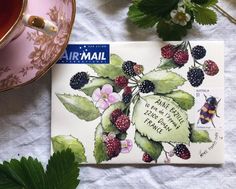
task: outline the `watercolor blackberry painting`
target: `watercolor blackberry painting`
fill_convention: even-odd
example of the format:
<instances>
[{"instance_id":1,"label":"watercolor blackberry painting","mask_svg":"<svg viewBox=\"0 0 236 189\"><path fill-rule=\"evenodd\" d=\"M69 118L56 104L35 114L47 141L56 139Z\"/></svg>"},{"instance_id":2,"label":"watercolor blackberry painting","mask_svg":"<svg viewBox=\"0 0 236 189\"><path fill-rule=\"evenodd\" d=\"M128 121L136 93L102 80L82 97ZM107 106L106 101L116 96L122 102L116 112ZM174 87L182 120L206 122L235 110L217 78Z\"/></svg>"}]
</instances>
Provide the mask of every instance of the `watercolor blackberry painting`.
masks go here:
<instances>
[{"instance_id":1,"label":"watercolor blackberry painting","mask_svg":"<svg viewBox=\"0 0 236 189\"><path fill-rule=\"evenodd\" d=\"M60 151L69 147L76 154L76 158L79 163L97 164L101 163L110 164L136 164L140 163L165 164L220 164L224 162L223 146L224 142L223 130L224 124L224 63L223 42L194 42L184 41L182 42L171 42L166 44L155 42L143 42L111 43L103 46L108 47L109 57L93 49L104 44L75 44L69 47L65 53L64 59L76 58L72 60L62 60L53 68L52 85L52 151ZM85 62L81 62L84 57ZM70 50L73 46L74 51Z\"/></svg>"}]
</instances>

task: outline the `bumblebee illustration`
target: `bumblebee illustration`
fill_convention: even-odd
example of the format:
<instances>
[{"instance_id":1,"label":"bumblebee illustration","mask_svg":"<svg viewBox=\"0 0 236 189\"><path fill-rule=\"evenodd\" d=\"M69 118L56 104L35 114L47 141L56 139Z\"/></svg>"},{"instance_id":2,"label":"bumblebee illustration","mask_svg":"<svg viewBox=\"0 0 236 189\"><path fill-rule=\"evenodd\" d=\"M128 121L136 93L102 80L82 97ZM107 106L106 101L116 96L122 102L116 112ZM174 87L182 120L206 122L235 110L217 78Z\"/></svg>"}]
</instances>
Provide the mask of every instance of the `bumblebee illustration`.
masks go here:
<instances>
[{"instance_id":1,"label":"bumblebee illustration","mask_svg":"<svg viewBox=\"0 0 236 189\"><path fill-rule=\"evenodd\" d=\"M218 105L221 100L221 98L218 102L216 98L212 96L210 97L208 97L204 94L206 102L205 103L199 111L200 111L200 117L198 123L200 120L202 124L206 124L210 122L211 122L214 127L215 127L213 120L214 115L217 115L215 116L219 117L217 113L217 109Z\"/></svg>"}]
</instances>

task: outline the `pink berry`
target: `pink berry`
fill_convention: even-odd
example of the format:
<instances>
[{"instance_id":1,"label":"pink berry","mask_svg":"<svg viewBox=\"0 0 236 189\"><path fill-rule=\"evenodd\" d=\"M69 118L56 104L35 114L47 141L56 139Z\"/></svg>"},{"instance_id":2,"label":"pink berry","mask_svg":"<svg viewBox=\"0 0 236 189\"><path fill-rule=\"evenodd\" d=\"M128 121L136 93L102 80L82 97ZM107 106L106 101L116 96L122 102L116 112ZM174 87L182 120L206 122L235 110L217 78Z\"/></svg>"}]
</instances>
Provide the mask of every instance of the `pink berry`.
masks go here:
<instances>
[{"instance_id":1,"label":"pink berry","mask_svg":"<svg viewBox=\"0 0 236 189\"><path fill-rule=\"evenodd\" d=\"M161 48L161 53L163 58L169 59L173 58L174 54L175 54L176 50L174 45L169 44Z\"/></svg>"},{"instance_id":2,"label":"pink berry","mask_svg":"<svg viewBox=\"0 0 236 189\"><path fill-rule=\"evenodd\" d=\"M189 59L189 55L188 50L178 50L174 55L173 59L176 65L177 64L178 66L182 66L187 63Z\"/></svg>"}]
</instances>

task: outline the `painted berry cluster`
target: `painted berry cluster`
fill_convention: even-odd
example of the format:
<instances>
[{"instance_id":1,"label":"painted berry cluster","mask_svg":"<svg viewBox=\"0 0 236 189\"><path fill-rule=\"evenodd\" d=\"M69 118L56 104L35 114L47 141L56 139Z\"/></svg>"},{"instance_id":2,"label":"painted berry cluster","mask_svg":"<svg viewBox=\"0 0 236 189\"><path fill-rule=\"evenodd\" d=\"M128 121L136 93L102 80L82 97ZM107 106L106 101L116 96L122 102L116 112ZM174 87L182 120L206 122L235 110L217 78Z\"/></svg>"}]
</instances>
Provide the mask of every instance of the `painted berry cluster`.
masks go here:
<instances>
[{"instance_id":1,"label":"painted berry cluster","mask_svg":"<svg viewBox=\"0 0 236 189\"><path fill-rule=\"evenodd\" d=\"M162 47L161 52L162 56L164 59L161 67L164 69L179 68L184 67L182 66L186 65L189 61L191 55L193 60L193 64L190 68L189 66L189 70L187 73L187 78L190 83L193 87L197 87L201 86L203 82L206 78L206 74L208 76L214 76L218 74L219 72L219 68L217 64L217 63L212 60L204 60L203 64L198 61L201 60L207 55L207 51L204 47L199 45L195 46L192 49L190 42L184 42L182 43L177 45L167 44L166 46Z\"/></svg>"},{"instance_id":2,"label":"painted berry cluster","mask_svg":"<svg viewBox=\"0 0 236 189\"><path fill-rule=\"evenodd\" d=\"M191 48L190 42L183 42L178 45L169 44L160 49L163 59L160 65L156 68L146 73L144 66L136 62L129 60L125 61L117 55L111 53L110 64L104 65L88 65L97 75L92 75L86 72L79 72L72 76L69 83L72 89L76 91L77 95L65 94L57 94L58 98L69 112L74 113L80 120L91 121L100 118L99 124L96 126L94 141L94 156L97 163L108 161L120 155L120 153L130 153L133 147L133 141L143 152L143 156L139 159L145 162L157 162L160 157L164 158L164 163L170 163L172 156L186 160L191 159L191 153L188 146L196 142L210 142L208 131L199 131L195 130L193 125L189 124L187 113L195 104L194 97L185 91L177 89L186 83L186 79L178 74L169 70L172 68L180 68L186 65L189 61L189 54L188 49L190 49L194 62L194 66L189 69L188 76L189 82L194 86L192 81L194 77L199 78L192 71L200 68L203 74L211 75L215 75L217 65L211 61L205 61L203 66L197 60L201 59L206 56L206 51L204 47L198 46ZM163 101L163 103L170 103L178 114L183 117L182 124L177 126L178 130L172 130L169 136L167 132L160 138L153 136L150 128L145 128L140 122L144 113L142 106L143 103L153 103L153 101ZM135 131L134 135L128 131L131 127L135 127ZM84 95L80 96L81 91ZM134 137L134 140L130 139Z\"/></svg>"}]
</instances>

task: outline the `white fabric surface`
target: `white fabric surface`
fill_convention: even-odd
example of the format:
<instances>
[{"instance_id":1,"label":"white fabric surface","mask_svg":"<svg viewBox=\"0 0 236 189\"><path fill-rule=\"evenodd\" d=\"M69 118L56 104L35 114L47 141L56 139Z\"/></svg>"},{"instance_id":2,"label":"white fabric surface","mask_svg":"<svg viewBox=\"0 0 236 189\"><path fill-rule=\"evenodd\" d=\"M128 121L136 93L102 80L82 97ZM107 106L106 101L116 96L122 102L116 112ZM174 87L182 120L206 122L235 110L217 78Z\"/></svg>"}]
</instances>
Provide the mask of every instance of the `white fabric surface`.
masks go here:
<instances>
[{"instance_id":1,"label":"white fabric surface","mask_svg":"<svg viewBox=\"0 0 236 189\"><path fill-rule=\"evenodd\" d=\"M226 82L225 93L226 98L225 129L225 165L221 166L144 166L87 166L82 167L80 176L81 182L79 188L84 189L110 189L129 188L142 189L149 188L164 189L168 188L179 189L185 188L198 189L206 188L209 189L232 189L236 187L236 118L235 114L236 96L236 26L232 24L225 18L220 15L218 25L205 27L195 25L191 32L185 39L190 40L225 40L225 78ZM17 90L6 92L0 94L0 162L14 157L31 155L46 163L50 153L50 72L47 75L35 83ZM129 0L77 0L77 16L72 37L72 41L115 41L146 40L159 40L152 29L145 31L136 27L126 20L127 8L130 2ZM220 2L224 8L230 11L236 17L236 0L225 0Z\"/></svg>"}]
</instances>

